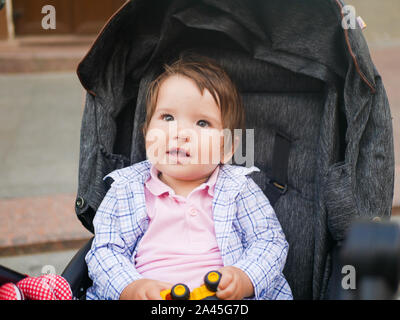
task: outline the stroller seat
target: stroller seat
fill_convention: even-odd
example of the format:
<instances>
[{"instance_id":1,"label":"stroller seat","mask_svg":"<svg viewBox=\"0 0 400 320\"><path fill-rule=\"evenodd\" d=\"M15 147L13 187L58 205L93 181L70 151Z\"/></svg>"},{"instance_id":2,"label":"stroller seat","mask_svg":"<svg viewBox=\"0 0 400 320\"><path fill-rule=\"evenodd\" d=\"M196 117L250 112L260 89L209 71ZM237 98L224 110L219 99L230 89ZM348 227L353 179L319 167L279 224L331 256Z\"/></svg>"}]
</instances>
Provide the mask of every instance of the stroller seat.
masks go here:
<instances>
[{"instance_id":1,"label":"stroller seat","mask_svg":"<svg viewBox=\"0 0 400 320\"><path fill-rule=\"evenodd\" d=\"M173 61L183 52L189 50L213 58L225 69L237 86L242 96L246 112L246 129L254 129L254 164L262 171L251 176L271 201L289 244L289 251L284 273L295 299L314 299L329 298L333 269L336 263L334 252L345 238L349 224L357 217L389 217L393 195L394 162L392 126L389 107L381 79L370 59L361 30L345 30L340 27L342 1L331 0L302 2L269 0L241 2L231 1L163 1L156 13L151 9L155 1L129 1L114 15L78 67L78 75L87 92L81 132L81 148L76 212L83 225L93 232L92 219L111 182L101 180L111 171L145 160L144 138L140 129L145 117L145 97L147 86L161 71L164 63ZM87 245L71 263L63 274L74 282L75 290L84 291L89 284L83 257L91 245ZM318 17L312 26L309 22L317 11Z\"/></svg>"}]
</instances>

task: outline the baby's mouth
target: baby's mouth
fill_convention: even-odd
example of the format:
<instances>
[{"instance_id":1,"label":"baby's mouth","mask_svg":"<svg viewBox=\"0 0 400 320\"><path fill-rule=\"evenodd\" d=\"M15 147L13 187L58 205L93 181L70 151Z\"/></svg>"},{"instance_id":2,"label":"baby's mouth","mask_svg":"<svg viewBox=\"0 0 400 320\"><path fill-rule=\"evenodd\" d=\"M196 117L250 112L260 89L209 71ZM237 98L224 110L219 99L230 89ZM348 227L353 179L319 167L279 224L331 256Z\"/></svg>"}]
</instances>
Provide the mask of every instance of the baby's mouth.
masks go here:
<instances>
[{"instance_id":1,"label":"baby's mouth","mask_svg":"<svg viewBox=\"0 0 400 320\"><path fill-rule=\"evenodd\" d=\"M182 148L173 148L169 150L166 153L172 156L174 156L180 158L188 158L190 157L190 153L184 149Z\"/></svg>"}]
</instances>

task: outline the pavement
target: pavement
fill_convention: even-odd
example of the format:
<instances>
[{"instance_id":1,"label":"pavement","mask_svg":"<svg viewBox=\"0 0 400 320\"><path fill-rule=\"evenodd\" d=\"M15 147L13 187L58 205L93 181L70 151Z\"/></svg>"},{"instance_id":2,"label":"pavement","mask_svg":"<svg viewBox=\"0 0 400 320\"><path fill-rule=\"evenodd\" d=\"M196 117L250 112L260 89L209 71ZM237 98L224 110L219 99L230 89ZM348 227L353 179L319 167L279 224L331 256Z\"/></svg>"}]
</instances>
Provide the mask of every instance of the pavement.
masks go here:
<instances>
[{"instance_id":1,"label":"pavement","mask_svg":"<svg viewBox=\"0 0 400 320\"><path fill-rule=\"evenodd\" d=\"M2 164L0 168L0 216L3 223L0 224L0 256L69 249L81 246L91 235L81 224L76 217L74 209L78 177L80 127L83 109L83 90L75 73L65 73L16 74L0 75L0 160Z\"/></svg>"},{"instance_id":2,"label":"pavement","mask_svg":"<svg viewBox=\"0 0 400 320\"><path fill-rule=\"evenodd\" d=\"M0 41L0 73L20 73L43 72L45 69L46 72L67 71L75 70L78 63L86 53L94 38L93 36L74 36L65 35L61 36L26 36L6 41Z\"/></svg>"},{"instance_id":3,"label":"pavement","mask_svg":"<svg viewBox=\"0 0 400 320\"><path fill-rule=\"evenodd\" d=\"M43 274L49 273L56 274L62 274L65 268L76 253L78 249L72 249L70 250L63 250L32 254L16 255L4 257L0 257L0 265L6 266L8 268L16 271L20 273L29 275L34 277L39 276Z\"/></svg>"},{"instance_id":4,"label":"pavement","mask_svg":"<svg viewBox=\"0 0 400 320\"><path fill-rule=\"evenodd\" d=\"M75 73L76 66L87 51L90 45L90 39L63 38L59 43L57 38L40 38L28 37L6 42L0 42L0 164L0 221L0 264L29 275L40 275L49 266L55 269L55 273L61 273L76 251L91 237L91 233L84 228L75 216L74 208L78 177L80 127L84 100L84 92ZM370 48L372 58L383 79L390 103L394 129L396 169L393 220L400 221L400 89L400 24L398 16L400 5L396 4L394 9L387 3L396 3L391 0L383 0L384 6L377 8L372 0L354 0L349 2L357 7L368 26L365 32ZM389 12L383 22L377 18L375 13L380 11ZM388 30L388 24L392 26L392 30Z\"/></svg>"}]
</instances>

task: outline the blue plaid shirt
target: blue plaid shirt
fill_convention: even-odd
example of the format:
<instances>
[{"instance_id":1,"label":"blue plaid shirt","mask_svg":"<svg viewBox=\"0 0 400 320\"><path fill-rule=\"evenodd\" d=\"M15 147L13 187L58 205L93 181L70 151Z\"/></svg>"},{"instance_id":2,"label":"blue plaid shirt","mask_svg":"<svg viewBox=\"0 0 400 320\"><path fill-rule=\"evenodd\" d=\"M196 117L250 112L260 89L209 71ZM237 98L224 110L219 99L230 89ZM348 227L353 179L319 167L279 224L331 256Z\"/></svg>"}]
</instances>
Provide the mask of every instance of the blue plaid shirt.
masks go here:
<instances>
[{"instance_id":1,"label":"blue plaid shirt","mask_svg":"<svg viewBox=\"0 0 400 320\"><path fill-rule=\"evenodd\" d=\"M216 236L224 265L237 267L244 271L250 279L254 287L254 299L292 299L291 290L282 272L287 257L288 245L274 211L265 195L252 179L246 175L259 169L228 165L222 165L220 169L215 188L212 205ZM146 160L128 167L114 171L104 178L111 177L114 181L98 209L94 220L95 236L91 249L86 256L90 278L93 280L93 286L87 290L87 299L118 299L124 288L133 281L143 278L135 268L136 248L148 226L144 186L150 175L151 164Z\"/></svg>"}]
</instances>

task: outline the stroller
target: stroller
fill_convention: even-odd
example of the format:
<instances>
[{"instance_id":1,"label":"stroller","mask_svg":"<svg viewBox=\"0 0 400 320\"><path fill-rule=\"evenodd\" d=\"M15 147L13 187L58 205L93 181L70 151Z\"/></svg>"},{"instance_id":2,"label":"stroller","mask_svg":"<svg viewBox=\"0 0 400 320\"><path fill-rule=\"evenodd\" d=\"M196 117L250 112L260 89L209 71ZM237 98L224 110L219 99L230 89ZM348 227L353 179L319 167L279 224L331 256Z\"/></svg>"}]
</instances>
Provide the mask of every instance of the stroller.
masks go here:
<instances>
[{"instance_id":1,"label":"stroller","mask_svg":"<svg viewBox=\"0 0 400 320\"><path fill-rule=\"evenodd\" d=\"M214 59L227 71L241 93L246 111L246 129L254 129L254 164L262 171L251 176L271 201L289 244L289 251L284 272L295 299L330 299L337 279L333 274L339 268L338 254L352 221L361 217L368 219L389 219L391 212L394 178L393 134L389 105L381 78L373 64L360 27L346 29L341 25L345 16L344 3L340 0L253 0L249 1L227 0L133 0L125 3L110 19L77 69L80 81L87 92L81 131L78 195L76 201L76 214L86 228L94 233L92 221L98 208L112 181L102 178L112 171L146 159L141 123L145 120L145 97L147 85L162 71L163 63L174 61L182 51L190 50ZM83 298L90 283L84 258L91 245L90 240L70 262L63 274L70 283L75 296Z\"/></svg>"}]
</instances>

